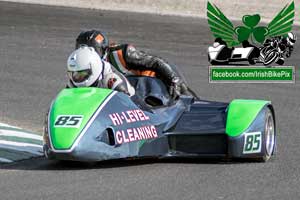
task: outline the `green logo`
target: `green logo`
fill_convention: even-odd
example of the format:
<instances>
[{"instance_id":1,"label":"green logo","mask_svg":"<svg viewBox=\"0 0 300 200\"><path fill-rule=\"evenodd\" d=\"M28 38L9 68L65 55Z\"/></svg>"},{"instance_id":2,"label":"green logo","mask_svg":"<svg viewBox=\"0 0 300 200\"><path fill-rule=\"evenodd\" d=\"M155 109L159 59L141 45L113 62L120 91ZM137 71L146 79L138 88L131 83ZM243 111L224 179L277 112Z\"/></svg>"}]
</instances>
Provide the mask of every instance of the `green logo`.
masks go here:
<instances>
[{"instance_id":1,"label":"green logo","mask_svg":"<svg viewBox=\"0 0 300 200\"><path fill-rule=\"evenodd\" d=\"M216 38L220 38L227 43L230 47L239 45L246 40L250 40L253 44L257 43L262 44L268 38L279 36L286 36L292 29L295 14L295 10L294 1L290 2L292 3L286 5L273 19L267 26L258 26L261 19L260 14L250 15L244 15L242 19L243 26L234 27L231 21L223 14L219 8L209 2L207 4L207 12L208 22L211 31Z\"/></svg>"}]
</instances>

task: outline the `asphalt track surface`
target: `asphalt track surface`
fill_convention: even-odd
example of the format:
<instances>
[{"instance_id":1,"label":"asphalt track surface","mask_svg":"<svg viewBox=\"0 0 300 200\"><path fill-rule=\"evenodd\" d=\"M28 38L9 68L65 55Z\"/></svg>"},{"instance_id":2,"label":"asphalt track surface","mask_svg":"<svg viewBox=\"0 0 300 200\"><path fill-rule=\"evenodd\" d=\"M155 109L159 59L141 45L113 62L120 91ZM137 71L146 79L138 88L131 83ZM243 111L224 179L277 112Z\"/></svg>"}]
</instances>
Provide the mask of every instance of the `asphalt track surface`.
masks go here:
<instances>
[{"instance_id":1,"label":"asphalt track surface","mask_svg":"<svg viewBox=\"0 0 300 200\"><path fill-rule=\"evenodd\" d=\"M199 95L211 100L228 101L235 98L266 99L271 100L275 107L278 126L278 147L277 156L269 163L219 163L214 161L188 160L159 161L155 160L137 161L121 161L107 162L88 165L74 163L65 165L41 159L30 160L1 166L0 175L0 199L164 199L299 199L300 171L300 143L299 124L300 120L299 81L295 84L208 84L207 47L213 41L205 19L172 17L120 12L115 12L7 3L0 2L0 121L19 126L42 133L44 113L57 92L66 85L66 59L74 47L74 39L81 30L96 28L105 30L114 41L129 42L144 50L158 55L179 66L187 78L189 83ZM294 54L286 64L297 66L297 80L299 80L300 46L298 41Z\"/></svg>"}]
</instances>

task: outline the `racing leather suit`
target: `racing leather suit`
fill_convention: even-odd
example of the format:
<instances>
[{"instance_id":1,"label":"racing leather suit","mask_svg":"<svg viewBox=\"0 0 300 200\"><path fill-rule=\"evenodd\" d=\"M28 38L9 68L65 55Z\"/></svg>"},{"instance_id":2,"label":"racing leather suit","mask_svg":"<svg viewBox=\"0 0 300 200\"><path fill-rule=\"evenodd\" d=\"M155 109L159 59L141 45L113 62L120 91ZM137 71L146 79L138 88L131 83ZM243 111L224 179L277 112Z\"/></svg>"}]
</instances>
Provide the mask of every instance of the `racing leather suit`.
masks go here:
<instances>
[{"instance_id":1,"label":"racing leather suit","mask_svg":"<svg viewBox=\"0 0 300 200\"><path fill-rule=\"evenodd\" d=\"M134 46L127 44L114 44L109 47L108 54L106 59L120 72L125 75L139 75L155 77L161 79L164 83L170 87L174 84L181 88L177 88L177 95L182 93L186 93L186 86L179 74L177 74L173 68L169 64L159 57L147 54L145 52L137 50Z\"/></svg>"}]
</instances>

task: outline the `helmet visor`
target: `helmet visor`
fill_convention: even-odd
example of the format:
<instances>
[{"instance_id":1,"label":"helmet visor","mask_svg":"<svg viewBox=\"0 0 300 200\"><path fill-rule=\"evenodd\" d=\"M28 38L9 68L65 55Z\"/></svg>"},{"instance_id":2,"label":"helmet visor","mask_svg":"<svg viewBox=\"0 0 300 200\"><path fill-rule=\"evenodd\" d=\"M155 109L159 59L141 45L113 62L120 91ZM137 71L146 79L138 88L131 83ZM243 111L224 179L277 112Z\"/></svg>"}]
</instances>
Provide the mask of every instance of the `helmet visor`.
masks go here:
<instances>
[{"instance_id":1,"label":"helmet visor","mask_svg":"<svg viewBox=\"0 0 300 200\"><path fill-rule=\"evenodd\" d=\"M85 69L87 70L77 71L70 71L68 72L69 76L71 79L72 80L77 83L80 83L85 81L89 79L89 78L92 74L92 73L91 69Z\"/></svg>"}]
</instances>

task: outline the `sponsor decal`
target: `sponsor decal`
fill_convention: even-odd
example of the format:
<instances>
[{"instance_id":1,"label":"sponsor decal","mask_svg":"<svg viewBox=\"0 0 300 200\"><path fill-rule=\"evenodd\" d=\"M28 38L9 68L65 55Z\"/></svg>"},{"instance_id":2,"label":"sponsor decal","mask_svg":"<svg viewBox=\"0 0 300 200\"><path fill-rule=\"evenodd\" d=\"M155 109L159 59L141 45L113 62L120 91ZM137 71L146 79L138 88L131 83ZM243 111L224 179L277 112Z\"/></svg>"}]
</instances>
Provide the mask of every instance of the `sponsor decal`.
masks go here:
<instances>
[{"instance_id":1,"label":"sponsor decal","mask_svg":"<svg viewBox=\"0 0 300 200\"><path fill-rule=\"evenodd\" d=\"M83 117L82 115L58 115L54 123L54 127L71 128L79 128L81 124Z\"/></svg>"},{"instance_id":2,"label":"sponsor decal","mask_svg":"<svg viewBox=\"0 0 300 200\"><path fill-rule=\"evenodd\" d=\"M142 110L138 109L134 110L130 110L119 113L108 114L111 120L115 126L120 125L121 125L124 123L132 123L142 121L146 121L150 119Z\"/></svg>"},{"instance_id":3,"label":"sponsor decal","mask_svg":"<svg viewBox=\"0 0 300 200\"><path fill-rule=\"evenodd\" d=\"M144 126L146 125L139 127L132 127L128 128L125 130L117 130L115 134L116 142L118 144L126 143L131 142L150 139L157 138L158 136L157 131L154 125L152 125ZM122 112L109 114L109 117L114 125L116 126L120 126L126 124L133 124L139 122L146 121L150 120L150 117L146 115L143 111L139 109L134 109L136 110L130 110Z\"/></svg>"},{"instance_id":4,"label":"sponsor decal","mask_svg":"<svg viewBox=\"0 0 300 200\"><path fill-rule=\"evenodd\" d=\"M262 139L262 133L260 132L252 132L250 133L245 133L244 136L244 143L243 154L261 153Z\"/></svg>"},{"instance_id":5,"label":"sponsor decal","mask_svg":"<svg viewBox=\"0 0 300 200\"><path fill-rule=\"evenodd\" d=\"M117 131L115 135L117 144L119 144L137 141L142 140L157 138L158 136L155 126L151 125L152 126L148 126L133 128L128 128L128 129L124 131L124 130Z\"/></svg>"}]
</instances>

